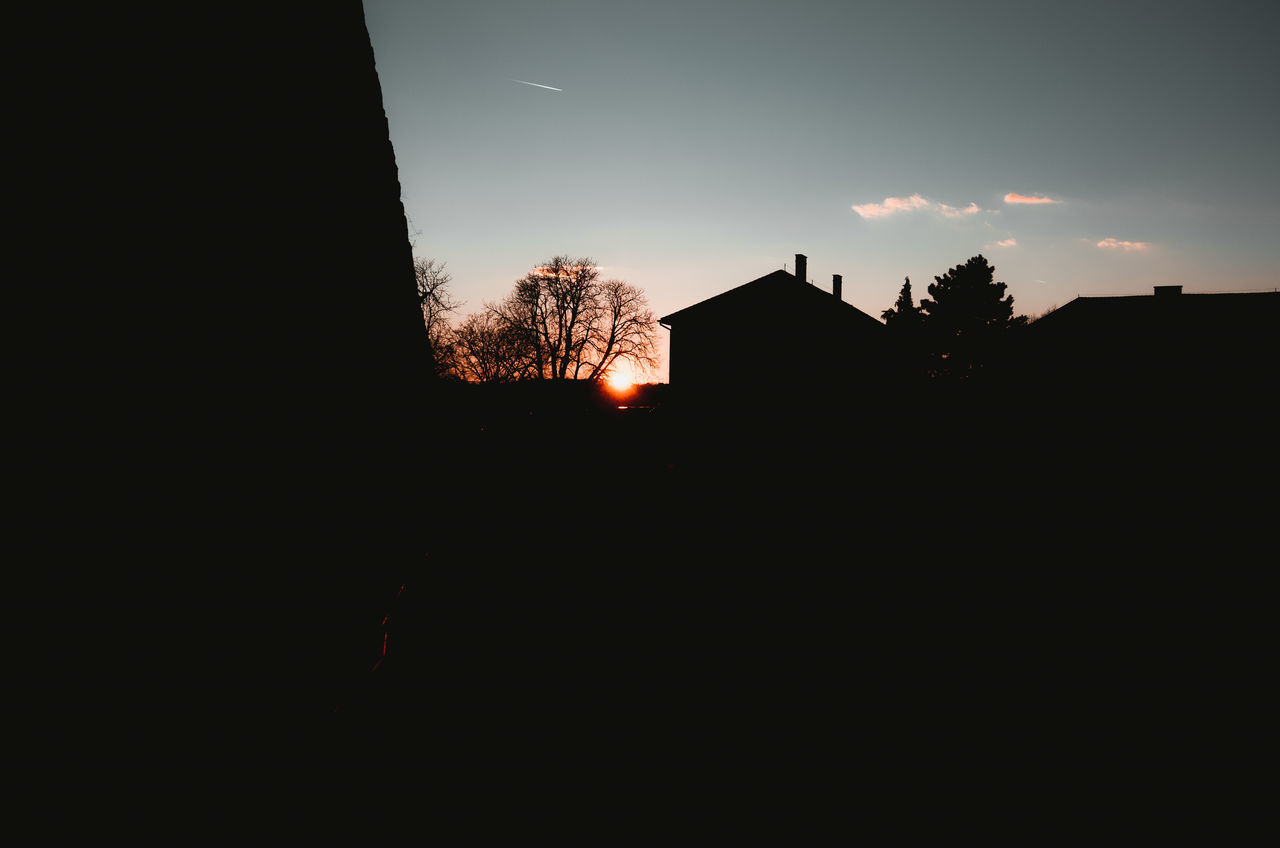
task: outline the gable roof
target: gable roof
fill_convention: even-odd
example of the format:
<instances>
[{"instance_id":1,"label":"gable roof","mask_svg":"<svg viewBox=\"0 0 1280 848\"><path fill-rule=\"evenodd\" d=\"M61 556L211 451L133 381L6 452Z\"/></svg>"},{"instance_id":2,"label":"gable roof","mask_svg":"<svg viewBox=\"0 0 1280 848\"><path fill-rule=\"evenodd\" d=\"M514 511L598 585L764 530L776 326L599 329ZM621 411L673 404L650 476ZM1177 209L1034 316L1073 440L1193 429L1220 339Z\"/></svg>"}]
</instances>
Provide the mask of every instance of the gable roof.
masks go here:
<instances>
[{"instance_id":1,"label":"gable roof","mask_svg":"<svg viewBox=\"0 0 1280 848\"><path fill-rule=\"evenodd\" d=\"M690 319L697 319L723 312L751 309L772 303L788 305L814 311L829 310L829 314L842 321L885 328L881 322L828 292L801 280L792 273L780 269L663 317L659 319L661 324L670 326Z\"/></svg>"}]
</instances>

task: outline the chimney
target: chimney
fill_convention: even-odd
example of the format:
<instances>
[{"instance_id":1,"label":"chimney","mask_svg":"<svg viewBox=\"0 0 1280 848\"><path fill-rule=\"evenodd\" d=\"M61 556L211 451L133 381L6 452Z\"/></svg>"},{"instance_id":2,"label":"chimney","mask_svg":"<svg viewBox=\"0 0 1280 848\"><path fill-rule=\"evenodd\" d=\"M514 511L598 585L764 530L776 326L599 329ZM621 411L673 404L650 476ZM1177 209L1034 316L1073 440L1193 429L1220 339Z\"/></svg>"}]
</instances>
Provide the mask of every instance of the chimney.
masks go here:
<instances>
[{"instance_id":1,"label":"chimney","mask_svg":"<svg viewBox=\"0 0 1280 848\"><path fill-rule=\"evenodd\" d=\"M795 275L801 282L807 282L807 257L803 254L795 254Z\"/></svg>"},{"instance_id":2,"label":"chimney","mask_svg":"<svg viewBox=\"0 0 1280 848\"><path fill-rule=\"evenodd\" d=\"M842 275L834 274L833 277L832 292L834 297L838 300L842 300Z\"/></svg>"},{"instance_id":3,"label":"chimney","mask_svg":"<svg viewBox=\"0 0 1280 848\"><path fill-rule=\"evenodd\" d=\"M1154 295L1160 297L1176 296L1182 294L1182 285L1158 285L1154 287Z\"/></svg>"}]
</instances>

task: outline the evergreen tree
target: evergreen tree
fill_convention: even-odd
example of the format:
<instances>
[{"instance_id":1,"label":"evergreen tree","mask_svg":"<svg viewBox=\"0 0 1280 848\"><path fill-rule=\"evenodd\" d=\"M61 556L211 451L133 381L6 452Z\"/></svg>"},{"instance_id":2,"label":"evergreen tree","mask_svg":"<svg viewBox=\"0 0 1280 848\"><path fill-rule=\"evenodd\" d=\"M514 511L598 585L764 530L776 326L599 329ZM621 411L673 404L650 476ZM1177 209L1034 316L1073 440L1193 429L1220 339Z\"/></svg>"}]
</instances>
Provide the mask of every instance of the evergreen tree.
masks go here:
<instances>
[{"instance_id":1,"label":"evergreen tree","mask_svg":"<svg viewBox=\"0 0 1280 848\"><path fill-rule=\"evenodd\" d=\"M922 299L921 308L925 314L924 322L928 338L939 372L965 378L981 368L995 352L997 346L1007 338L1006 330L1026 322L1022 316L1013 318L1013 297L1005 294L1007 287L1005 283L995 281L995 270L981 254L935 278L935 283L928 286L929 298Z\"/></svg>"},{"instance_id":2,"label":"evergreen tree","mask_svg":"<svg viewBox=\"0 0 1280 848\"><path fill-rule=\"evenodd\" d=\"M906 277L898 298L893 307L883 312L882 317L888 327L901 327L916 326L921 323L923 316L921 308L915 305L911 290L910 277Z\"/></svg>"},{"instance_id":3,"label":"evergreen tree","mask_svg":"<svg viewBox=\"0 0 1280 848\"><path fill-rule=\"evenodd\" d=\"M910 279L906 277L894 307L884 311L881 316L886 325L891 361L890 368L902 386L930 373L930 364L924 329L924 312L916 304L912 295Z\"/></svg>"}]
</instances>

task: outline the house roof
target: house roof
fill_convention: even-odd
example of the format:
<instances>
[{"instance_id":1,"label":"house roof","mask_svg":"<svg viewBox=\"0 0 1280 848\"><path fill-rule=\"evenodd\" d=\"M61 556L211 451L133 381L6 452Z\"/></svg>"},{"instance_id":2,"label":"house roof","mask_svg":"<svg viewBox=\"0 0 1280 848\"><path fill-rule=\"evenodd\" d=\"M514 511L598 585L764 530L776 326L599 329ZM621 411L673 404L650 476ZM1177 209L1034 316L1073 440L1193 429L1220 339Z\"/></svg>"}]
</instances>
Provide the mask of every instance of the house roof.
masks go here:
<instances>
[{"instance_id":1,"label":"house roof","mask_svg":"<svg viewBox=\"0 0 1280 848\"><path fill-rule=\"evenodd\" d=\"M1280 311L1280 292L1241 292L1237 293L1213 293L1167 294L1102 297L1079 297L1035 321L1033 325L1046 330L1069 327L1074 330L1085 327L1123 326L1131 331L1173 319L1179 321L1188 320L1205 327L1235 327L1246 329L1265 323L1274 326Z\"/></svg>"},{"instance_id":2,"label":"house roof","mask_svg":"<svg viewBox=\"0 0 1280 848\"><path fill-rule=\"evenodd\" d=\"M840 320L884 328L881 322L828 292L801 280L786 270L778 270L663 317L659 323L669 325L721 312L755 308L768 303L787 304L805 309L830 310Z\"/></svg>"}]
</instances>

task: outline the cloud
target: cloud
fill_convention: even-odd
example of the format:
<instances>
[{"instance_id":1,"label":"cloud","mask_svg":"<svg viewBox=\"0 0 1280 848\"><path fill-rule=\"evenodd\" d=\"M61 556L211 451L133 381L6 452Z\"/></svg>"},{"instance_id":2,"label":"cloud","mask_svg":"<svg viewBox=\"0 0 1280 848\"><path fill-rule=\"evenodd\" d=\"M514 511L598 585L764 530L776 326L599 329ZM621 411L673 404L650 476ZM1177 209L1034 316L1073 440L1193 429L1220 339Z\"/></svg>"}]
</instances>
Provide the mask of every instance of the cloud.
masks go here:
<instances>
[{"instance_id":1,"label":"cloud","mask_svg":"<svg viewBox=\"0 0 1280 848\"><path fill-rule=\"evenodd\" d=\"M918 194L914 194L907 198L889 197L885 199L883 203L871 203L859 205L853 205L852 209L864 219L881 218L901 212L928 207L931 203Z\"/></svg>"},{"instance_id":2,"label":"cloud","mask_svg":"<svg viewBox=\"0 0 1280 848\"><path fill-rule=\"evenodd\" d=\"M1145 242L1127 241L1118 240L1112 237L1108 237L1097 243L1097 247L1101 248L1116 249L1127 251L1136 250L1144 250L1150 247L1150 243Z\"/></svg>"},{"instance_id":3,"label":"cloud","mask_svg":"<svg viewBox=\"0 0 1280 848\"><path fill-rule=\"evenodd\" d=\"M937 204L938 210L945 216L951 218L959 218L970 215L976 214L982 211L975 203L971 202L967 207L960 209L943 204Z\"/></svg>"},{"instance_id":4,"label":"cloud","mask_svg":"<svg viewBox=\"0 0 1280 848\"><path fill-rule=\"evenodd\" d=\"M997 247L1012 247L1017 245L1017 241L1015 237L1011 237L995 243Z\"/></svg>"},{"instance_id":5,"label":"cloud","mask_svg":"<svg viewBox=\"0 0 1280 848\"><path fill-rule=\"evenodd\" d=\"M907 197L888 197L881 203L856 204L851 207L858 215L865 219L883 218L896 214L921 209L927 209L938 212L949 218L959 218L976 214L984 210L971 202L966 208L958 208L926 199L917 193Z\"/></svg>"},{"instance_id":6,"label":"cloud","mask_svg":"<svg viewBox=\"0 0 1280 848\"><path fill-rule=\"evenodd\" d=\"M1026 196L1011 192L1004 196L1004 202L1008 204L1023 204L1027 205L1058 204L1062 203L1063 201L1045 196L1032 195Z\"/></svg>"}]
</instances>

